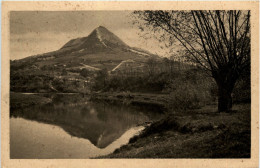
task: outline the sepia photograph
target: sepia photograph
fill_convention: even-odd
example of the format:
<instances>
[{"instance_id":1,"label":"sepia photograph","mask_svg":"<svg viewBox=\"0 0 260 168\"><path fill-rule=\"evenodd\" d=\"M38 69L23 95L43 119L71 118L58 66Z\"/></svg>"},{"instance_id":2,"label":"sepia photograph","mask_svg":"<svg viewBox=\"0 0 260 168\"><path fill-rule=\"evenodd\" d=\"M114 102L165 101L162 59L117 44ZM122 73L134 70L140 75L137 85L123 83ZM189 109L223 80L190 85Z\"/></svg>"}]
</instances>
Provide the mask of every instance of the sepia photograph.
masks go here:
<instances>
[{"instance_id":1,"label":"sepia photograph","mask_svg":"<svg viewBox=\"0 0 260 168\"><path fill-rule=\"evenodd\" d=\"M252 83L253 75L258 75L258 70L251 68L254 63L252 52L252 35L259 38L259 34L252 34L252 11L248 9L191 9L187 10L173 9L126 9L114 10L101 8L89 10L11 10L8 14L8 57L5 58L9 65L8 75L9 81L4 89L7 94L9 105L4 119L8 121L8 155L9 160L40 159L89 159L97 161L105 159L229 159L249 160L256 156L252 150L258 150L258 145L254 147L253 142L258 143L258 139L252 131L258 118L258 104L252 104L252 94L258 94L258 83Z\"/></svg>"}]
</instances>

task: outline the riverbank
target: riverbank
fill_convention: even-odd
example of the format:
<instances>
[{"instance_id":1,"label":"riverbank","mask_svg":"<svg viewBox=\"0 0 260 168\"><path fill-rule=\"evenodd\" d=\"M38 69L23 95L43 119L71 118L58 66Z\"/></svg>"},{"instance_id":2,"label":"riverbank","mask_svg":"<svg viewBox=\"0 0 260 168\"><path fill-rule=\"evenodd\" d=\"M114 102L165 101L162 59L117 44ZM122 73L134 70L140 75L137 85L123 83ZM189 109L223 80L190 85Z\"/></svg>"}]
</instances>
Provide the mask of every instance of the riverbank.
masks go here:
<instances>
[{"instance_id":1,"label":"riverbank","mask_svg":"<svg viewBox=\"0 0 260 168\"><path fill-rule=\"evenodd\" d=\"M61 101L67 103L71 104L80 103L84 103L89 100L89 95L84 94L80 93L60 93L62 92L56 93L26 93L14 92L10 92L10 108L14 110L18 109L23 108L31 107L37 105L43 105L47 104Z\"/></svg>"},{"instance_id":2,"label":"riverbank","mask_svg":"<svg viewBox=\"0 0 260 168\"><path fill-rule=\"evenodd\" d=\"M164 113L167 111L168 97L170 95L166 94L144 93L123 92L103 92L101 93L93 93L91 96L90 100L95 101L103 101L111 103L119 103L134 106L138 106L136 107L142 108L142 107L148 110Z\"/></svg>"},{"instance_id":3,"label":"riverbank","mask_svg":"<svg viewBox=\"0 0 260 168\"><path fill-rule=\"evenodd\" d=\"M43 105L52 102L52 99L50 95L72 95L69 97L73 97L73 95L81 95L84 99L89 96L90 101L105 102L117 104L121 104L135 106L140 108L144 108L148 110L151 110L163 113L167 111L167 108L168 94L162 94L142 93L138 93L120 92L110 93L112 92L93 93L89 95L87 95L80 93L28 93L10 92L10 106L13 108L19 108L28 107L34 105ZM80 101L84 101L82 100L77 100Z\"/></svg>"},{"instance_id":4,"label":"riverbank","mask_svg":"<svg viewBox=\"0 0 260 168\"><path fill-rule=\"evenodd\" d=\"M40 95L32 94L26 94L22 93L10 92L10 107L13 109L15 109L27 107L35 105L41 105L49 103L52 101L51 99Z\"/></svg>"},{"instance_id":5,"label":"riverbank","mask_svg":"<svg viewBox=\"0 0 260 168\"><path fill-rule=\"evenodd\" d=\"M206 107L207 111L200 110L191 112L181 115L170 115L159 121L153 123L148 127L139 135L130 139L129 144L125 145L108 155L99 158L250 158L251 137L250 130L250 104L234 105L234 111L230 113L218 113L214 110Z\"/></svg>"},{"instance_id":6,"label":"riverbank","mask_svg":"<svg viewBox=\"0 0 260 168\"><path fill-rule=\"evenodd\" d=\"M174 113L171 111L164 111L167 107L167 94L132 93L124 92L120 93L96 93L91 96L91 100L96 101L106 101L112 103L121 103L150 109L156 111L160 110L166 115L163 119L154 122L148 125L141 134L130 139L128 144L116 150L111 154L99 158L250 158L250 152L251 141L250 126L250 104L235 104L231 113L218 113L215 105L208 105L200 109L196 109L183 112ZM42 95L15 93L11 92L10 97L10 102L11 108L19 108L49 103L54 100L50 98ZM85 101L81 96L74 99L71 96L63 102L74 102Z\"/></svg>"}]
</instances>

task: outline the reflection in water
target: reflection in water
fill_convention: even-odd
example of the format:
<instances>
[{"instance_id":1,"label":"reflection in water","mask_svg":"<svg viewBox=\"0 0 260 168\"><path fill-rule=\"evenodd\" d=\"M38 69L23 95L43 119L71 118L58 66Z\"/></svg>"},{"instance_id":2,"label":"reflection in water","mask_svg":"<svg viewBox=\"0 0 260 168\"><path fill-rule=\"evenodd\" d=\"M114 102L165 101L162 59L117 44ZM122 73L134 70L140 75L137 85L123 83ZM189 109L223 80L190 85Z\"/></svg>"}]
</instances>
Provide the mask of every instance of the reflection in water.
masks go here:
<instances>
[{"instance_id":1,"label":"reflection in water","mask_svg":"<svg viewBox=\"0 0 260 168\"><path fill-rule=\"evenodd\" d=\"M121 105L114 105L102 103L97 103L89 102L81 97L68 95L56 95L52 97L53 103L48 105L38 106L22 109L11 110L11 117L20 117L11 119L11 158L85 158L110 153L121 145L128 142L129 138L135 134L141 128L134 129L137 125L152 120L157 119L162 115L158 114L152 114L146 115L149 113ZM27 121L29 120L38 121L38 122Z\"/></svg>"},{"instance_id":2,"label":"reflection in water","mask_svg":"<svg viewBox=\"0 0 260 168\"><path fill-rule=\"evenodd\" d=\"M59 127L48 124L44 124L27 120L20 118L11 118L10 122L11 124L10 131L10 150L11 158L32 158L30 159L43 158L47 159L56 158L86 158L109 154L110 153L117 148L119 148L122 144L126 144L130 138L143 129L141 126L132 128L128 130L119 138L105 148L101 149L95 146L89 141L82 138L72 137Z\"/></svg>"}]
</instances>

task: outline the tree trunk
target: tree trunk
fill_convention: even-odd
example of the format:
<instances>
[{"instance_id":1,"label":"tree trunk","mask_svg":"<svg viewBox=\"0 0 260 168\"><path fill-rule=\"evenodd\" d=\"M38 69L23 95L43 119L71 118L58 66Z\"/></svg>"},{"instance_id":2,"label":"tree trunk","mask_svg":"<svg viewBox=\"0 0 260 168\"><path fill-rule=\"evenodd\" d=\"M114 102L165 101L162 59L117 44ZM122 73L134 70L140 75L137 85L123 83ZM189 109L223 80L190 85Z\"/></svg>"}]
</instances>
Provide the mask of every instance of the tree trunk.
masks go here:
<instances>
[{"instance_id":1,"label":"tree trunk","mask_svg":"<svg viewBox=\"0 0 260 168\"><path fill-rule=\"evenodd\" d=\"M232 95L233 89L235 85L237 78L237 74L232 71L233 70L227 69L222 69L222 71L218 72L212 72L212 75L215 80L218 87L218 112L228 112L232 110Z\"/></svg>"},{"instance_id":2,"label":"tree trunk","mask_svg":"<svg viewBox=\"0 0 260 168\"><path fill-rule=\"evenodd\" d=\"M232 99L231 92L232 94L232 89L230 89L230 85L218 85L218 111L221 112L227 112L231 110L232 110Z\"/></svg>"}]
</instances>

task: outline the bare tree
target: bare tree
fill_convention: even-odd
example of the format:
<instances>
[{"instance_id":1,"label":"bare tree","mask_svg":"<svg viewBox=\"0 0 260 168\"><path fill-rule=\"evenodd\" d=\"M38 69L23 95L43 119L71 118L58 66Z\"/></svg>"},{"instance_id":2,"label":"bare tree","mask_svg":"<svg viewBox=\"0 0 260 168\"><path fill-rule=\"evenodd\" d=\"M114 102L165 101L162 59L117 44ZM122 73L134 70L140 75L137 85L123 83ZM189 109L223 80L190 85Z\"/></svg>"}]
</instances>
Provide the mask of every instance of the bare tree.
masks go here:
<instances>
[{"instance_id":1,"label":"bare tree","mask_svg":"<svg viewBox=\"0 0 260 168\"><path fill-rule=\"evenodd\" d=\"M167 37L167 41L171 45L177 42L185 49L189 59L204 69L210 76L214 78L218 87L218 112L232 110L232 99L231 95L236 82L246 67L250 66L250 11L238 11L230 10L228 11L135 11L134 14L140 24L147 28L151 29L155 32L163 32L162 39Z\"/></svg>"}]
</instances>

